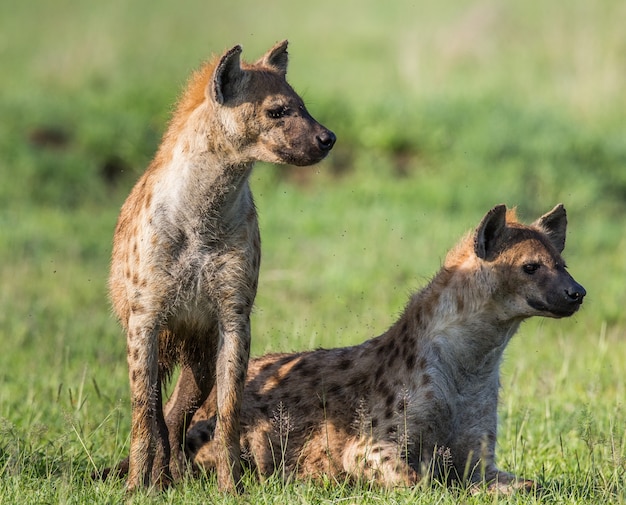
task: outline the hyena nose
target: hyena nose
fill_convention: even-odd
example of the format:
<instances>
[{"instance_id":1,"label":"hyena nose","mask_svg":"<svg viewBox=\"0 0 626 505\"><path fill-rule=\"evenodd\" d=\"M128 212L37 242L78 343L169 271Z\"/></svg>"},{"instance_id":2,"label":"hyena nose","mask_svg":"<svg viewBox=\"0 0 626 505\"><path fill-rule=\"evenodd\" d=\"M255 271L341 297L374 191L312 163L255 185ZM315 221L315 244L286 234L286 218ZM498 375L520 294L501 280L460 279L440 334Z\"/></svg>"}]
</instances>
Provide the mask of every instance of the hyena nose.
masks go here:
<instances>
[{"instance_id":1,"label":"hyena nose","mask_svg":"<svg viewBox=\"0 0 626 505\"><path fill-rule=\"evenodd\" d=\"M336 139L335 135L332 131L326 130L316 136L316 139L318 146L322 151L327 152L331 150L335 143Z\"/></svg>"},{"instance_id":2,"label":"hyena nose","mask_svg":"<svg viewBox=\"0 0 626 505\"><path fill-rule=\"evenodd\" d=\"M586 295L586 291L582 285L576 283L565 290L567 297L573 302L578 303L582 303L583 299Z\"/></svg>"}]
</instances>

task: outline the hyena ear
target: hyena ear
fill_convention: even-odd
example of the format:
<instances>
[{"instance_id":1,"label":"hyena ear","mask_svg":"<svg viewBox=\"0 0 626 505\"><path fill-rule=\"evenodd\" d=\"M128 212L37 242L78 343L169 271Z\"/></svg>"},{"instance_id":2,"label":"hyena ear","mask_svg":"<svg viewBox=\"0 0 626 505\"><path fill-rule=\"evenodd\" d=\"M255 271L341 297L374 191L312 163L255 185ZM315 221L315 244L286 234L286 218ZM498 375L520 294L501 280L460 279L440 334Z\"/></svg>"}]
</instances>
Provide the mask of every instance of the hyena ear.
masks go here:
<instances>
[{"instance_id":1,"label":"hyena ear","mask_svg":"<svg viewBox=\"0 0 626 505\"><path fill-rule=\"evenodd\" d=\"M502 204L494 207L484 216L475 232L474 241L474 250L476 255L483 260L490 258L497 248L497 245L506 227L506 206Z\"/></svg>"},{"instance_id":2,"label":"hyena ear","mask_svg":"<svg viewBox=\"0 0 626 505\"><path fill-rule=\"evenodd\" d=\"M240 45L236 45L225 53L221 58L213 74L210 86L210 95L213 100L219 104L222 105L230 99L238 94L245 80L245 72L241 69L240 60L240 56L242 49Z\"/></svg>"},{"instance_id":3,"label":"hyena ear","mask_svg":"<svg viewBox=\"0 0 626 505\"><path fill-rule=\"evenodd\" d=\"M538 227L547 234L550 240L559 252L559 253L563 251L565 247L567 220L566 211L563 204L558 204L549 212L543 215L532 224L537 227Z\"/></svg>"},{"instance_id":4,"label":"hyena ear","mask_svg":"<svg viewBox=\"0 0 626 505\"><path fill-rule=\"evenodd\" d=\"M275 45L262 57L257 61L257 65L267 66L275 69L284 76L286 75L288 63L288 51L287 53L288 40L283 40Z\"/></svg>"}]
</instances>

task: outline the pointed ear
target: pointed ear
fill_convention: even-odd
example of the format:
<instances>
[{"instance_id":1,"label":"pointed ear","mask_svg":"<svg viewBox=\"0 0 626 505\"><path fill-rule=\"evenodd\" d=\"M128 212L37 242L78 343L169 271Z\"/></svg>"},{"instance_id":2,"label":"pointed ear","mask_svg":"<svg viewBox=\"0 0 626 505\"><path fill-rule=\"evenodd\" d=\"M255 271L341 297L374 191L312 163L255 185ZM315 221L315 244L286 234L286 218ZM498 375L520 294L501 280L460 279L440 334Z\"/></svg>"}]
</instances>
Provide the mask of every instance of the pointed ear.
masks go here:
<instances>
[{"instance_id":1,"label":"pointed ear","mask_svg":"<svg viewBox=\"0 0 626 505\"><path fill-rule=\"evenodd\" d=\"M240 56L242 49L240 45L236 45L223 55L217 65L212 77L210 85L210 95L213 100L222 106L225 103L236 94L244 79L244 73L241 68L240 63Z\"/></svg>"},{"instance_id":2,"label":"pointed ear","mask_svg":"<svg viewBox=\"0 0 626 505\"><path fill-rule=\"evenodd\" d=\"M558 251L560 252L564 251L566 236L567 220L566 211L563 204L558 204L549 212L545 214L535 221L533 225L542 229L548 236L550 240Z\"/></svg>"},{"instance_id":3,"label":"pointed ear","mask_svg":"<svg viewBox=\"0 0 626 505\"><path fill-rule=\"evenodd\" d=\"M286 75L288 63L288 53L287 51L288 41L284 40L278 43L274 46L262 57L257 62L258 65L267 66L275 69L284 76Z\"/></svg>"},{"instance_id":4,"label":"pointed ear","mask_svg":"<svg viewBox=\"0 0 626 505\"><path fill-rule=\"evenodd\" d=\"M474 241L474 246L475 254L480 258L484 260L490 257L496 249L499 239L506 227L506 206L502 204L494 207L485 215L477 228L475 232Z\"/></svg>"}]
</instances>

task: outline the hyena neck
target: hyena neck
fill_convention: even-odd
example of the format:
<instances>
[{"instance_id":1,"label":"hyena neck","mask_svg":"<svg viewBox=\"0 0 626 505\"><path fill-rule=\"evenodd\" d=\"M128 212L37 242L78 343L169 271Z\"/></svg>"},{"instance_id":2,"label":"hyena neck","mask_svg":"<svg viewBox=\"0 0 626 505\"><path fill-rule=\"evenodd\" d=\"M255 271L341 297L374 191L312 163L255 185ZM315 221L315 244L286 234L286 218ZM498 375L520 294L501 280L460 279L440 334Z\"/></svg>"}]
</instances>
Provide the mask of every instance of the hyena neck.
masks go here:
<instances>
[{"instance_id":1,"label":"hyena neck","mask_svg":"<svg viewBox=\"0 0 626 505\"><path fill-rule=\"evenodd\" d=\"M216 151L216 147L208 141L201 143L189 140L189 136L180 136L169 154L157 156L155 171L160 172L161 187L166 205L176 205L176 211L191 220L200 218L204 223L219 218L219 222L233 224L234 220L246 218L246 211L254 206L248 182L254 163L250 161L243 162L234 155L230 157Z\"/></svg>"},{"instance_id":2,"label":"hyena neck","mask_svg":"<svg viewBox=\"0 0 626 505\"><path fill-rule=\"evenodd\" d=\"M417 361L426 356L441 362L441 366L472 374L486 374L497 373L504 349L519 326L521 320L505 321L498 320L489 309L491 293L478 287L475 279L444 268L435 276L427 287L412 296L402 316L388 332L387 338L400 342L410 342Z\"/></svg>"}]
</instances>

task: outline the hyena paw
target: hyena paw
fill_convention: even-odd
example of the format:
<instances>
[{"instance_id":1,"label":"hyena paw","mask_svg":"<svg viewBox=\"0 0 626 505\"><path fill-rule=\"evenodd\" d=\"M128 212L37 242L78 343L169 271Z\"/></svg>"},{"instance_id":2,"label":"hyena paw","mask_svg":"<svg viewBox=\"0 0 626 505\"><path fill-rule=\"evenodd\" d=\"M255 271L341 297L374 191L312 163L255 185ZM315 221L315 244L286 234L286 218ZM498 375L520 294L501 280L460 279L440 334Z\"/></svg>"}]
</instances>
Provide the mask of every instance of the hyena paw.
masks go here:
<instances>
[{"instance_id":1,"label":"hyena paw","mask_svg":"<svg viewBox=\"0 0 626 505\"><path fill-rule=\"evenodd\" d=\"M488 493L510 495L517 492L528 493L537 491L540 487L534 481L522 478L506 472L497 472L496 476L488 481L486 484L486 489ZM477 493L485 488L475 484L472 489L473 494Z\"/></svg>"}]
</instances>

